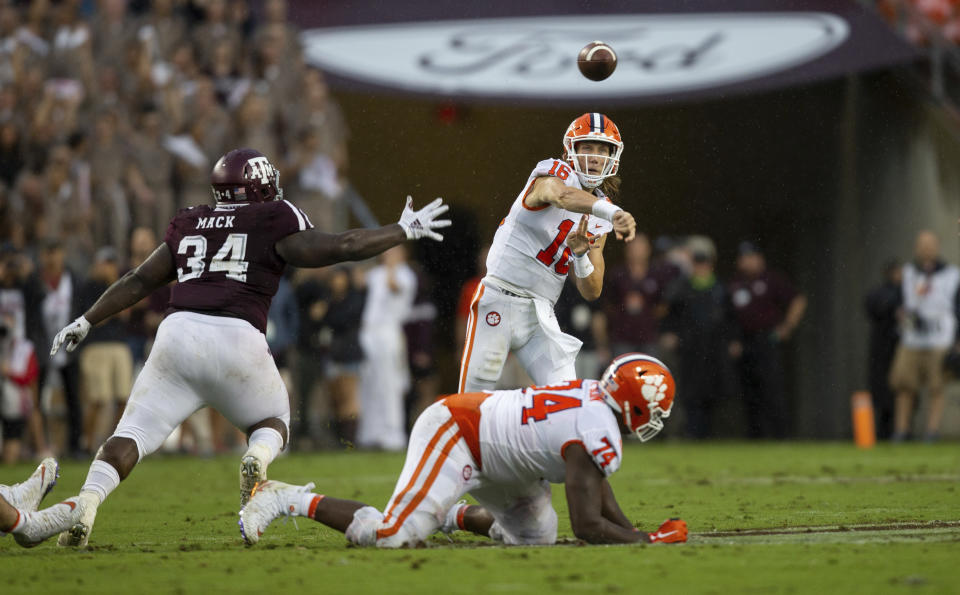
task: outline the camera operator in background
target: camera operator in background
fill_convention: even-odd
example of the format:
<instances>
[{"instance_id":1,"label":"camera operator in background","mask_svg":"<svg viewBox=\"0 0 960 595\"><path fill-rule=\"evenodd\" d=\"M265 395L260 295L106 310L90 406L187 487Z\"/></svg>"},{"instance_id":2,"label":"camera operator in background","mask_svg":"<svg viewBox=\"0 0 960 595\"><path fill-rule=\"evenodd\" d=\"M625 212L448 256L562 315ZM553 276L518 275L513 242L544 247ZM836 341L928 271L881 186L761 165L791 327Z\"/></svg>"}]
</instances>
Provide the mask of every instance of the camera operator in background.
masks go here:
<instances>
[{"instance_id":1,"label":"camera operator in background","mask_svg":"<svg viewBox=\"0 0 960 595\"><path fill-rule=\"evenodd\" d=\"M915 261L904 265L902 274L903 308L904 312L900 345L894 358L890 376L890 386L896 393L893 442L901 442L909 437L917 392L925 386L929 392L929 408L924 440L929 442L936 441L944 408L944 362L951 352L960 352L960 343L957 336L960 311L960 269L943 261L940 255L939 239L932 231L924 230L917 234L915 244Z\"/></svg>"}]
</instances>

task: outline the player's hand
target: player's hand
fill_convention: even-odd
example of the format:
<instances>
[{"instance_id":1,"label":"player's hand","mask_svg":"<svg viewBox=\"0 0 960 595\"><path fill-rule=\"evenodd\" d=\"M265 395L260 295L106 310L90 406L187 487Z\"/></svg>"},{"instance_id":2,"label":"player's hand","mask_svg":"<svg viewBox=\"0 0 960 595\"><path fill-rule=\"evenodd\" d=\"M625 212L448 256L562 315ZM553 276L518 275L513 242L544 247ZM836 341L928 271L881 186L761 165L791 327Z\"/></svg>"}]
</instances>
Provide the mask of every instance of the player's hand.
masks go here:
<instances>
[{"instance_id":1,"label":"player's hand","mask_svg":"<svg viewBox=\"0 0 960 595\"><path fill-rule=\"evenodd\" d=\"M443 235L432 230L451 226L452 222L448 219L435 219L449 210L449 205L443 204L442 198L438 198L418 211L414 211L412 207L412 197L408 195L405 207L398 222L404 230L408 239L418 239L426 237L439 241L443 241Z\"/></svg>"},{"instance_id":2,"label":"player's hand","mask_svg":"<svg viewBox=\"0 0 960 595\"><path fill-rule=\"evenodd\" d=\"M648 534L651 543L670 543L687 542L688 530L686 522L678 518L672 518L665 521L656 532Z\"/></svg>"},{"instance_id":3,"label":"player's hand","mask_svg":"<svg viewBox=\"0 0 960 595\"><path fill-rule=\"evenodd\" d=\"M581 218L576 230L567 236L566 241L567 245L576 256L581 256L586 253L590 245L590 240L588 232L588 215L584 214Z\"/></svg>"},{"instance_id":4,"label":"player's hand","mask_svg":"<svg viewBox=\"0 0 960 595\"><path fill-rule=\"evenodd\" d=\"M636 225L633 215L624 210L619 210L613 217L612 222L617 239L623 240L628 242L634 240L636 229Z\"/></svg>"},{"instance_id":5,"label":"player's hand","mask_svg":"<svg viewBox=\"0 0 960 595\"><path fill-rule=\"evenodd\" d=\"M50 352L50 356L54 356L59 350L61 345L66 341L66 351L70 352L74 351L81 341L85 338L91 327L91 325L82 315L74 321L59 331L53 340Z\"/></svg>"}]
</instances>

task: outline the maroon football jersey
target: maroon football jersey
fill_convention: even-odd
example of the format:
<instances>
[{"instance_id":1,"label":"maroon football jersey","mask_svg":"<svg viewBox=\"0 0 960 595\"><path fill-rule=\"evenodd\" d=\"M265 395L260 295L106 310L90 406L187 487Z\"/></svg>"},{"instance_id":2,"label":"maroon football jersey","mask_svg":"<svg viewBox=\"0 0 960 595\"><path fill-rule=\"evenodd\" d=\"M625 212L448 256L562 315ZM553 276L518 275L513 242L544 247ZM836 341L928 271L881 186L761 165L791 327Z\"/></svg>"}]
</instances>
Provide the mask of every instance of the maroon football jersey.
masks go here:
<instances>
[{"instance_id":1,"label":"maroon football jersey","mask_svg":"<svg viewBox=\"0 0 960 595\"><path fill-rule=\"evenodd\" d=\"M313 228L312 224L303 212L286 200L268 202L204 205L180 210L168 226L164 239L176 261L178 283L172 287L169 305L170 309L231 315L249 322L265 334L268 310L286 263L275 251L275 243L290 234Z\"/></svg>"}]
</instances>

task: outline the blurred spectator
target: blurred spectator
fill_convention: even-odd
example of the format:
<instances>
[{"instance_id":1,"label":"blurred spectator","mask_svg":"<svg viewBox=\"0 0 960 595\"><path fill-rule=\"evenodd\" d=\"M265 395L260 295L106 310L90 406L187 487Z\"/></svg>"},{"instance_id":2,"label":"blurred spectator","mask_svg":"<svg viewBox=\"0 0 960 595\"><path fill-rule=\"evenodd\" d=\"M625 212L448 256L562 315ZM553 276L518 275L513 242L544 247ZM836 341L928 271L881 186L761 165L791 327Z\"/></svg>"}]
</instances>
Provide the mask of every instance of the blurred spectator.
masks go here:
<instances>
[{"instance_id":1,"label":"blurred spectator","mask_svg":"<svg viewBox=\"0 0 960 595\"><path fill-rule=\"evenodd\" d=\"M416 293L413 304L404 326L412 385L405 398L405 412L406 426L410 427L422 411L434 401L439 393L439 379L436 373L435 365L433 333L438 311L432 298L433 286L431 279L419 263L412 263L411 267L416 276Z\"/></svg>"},{"instance_id":2,"label":"blurred spectator","mask_svg":"<svg viewBox=\"0 0 960 595\"><path fill-rule=\"evenodd\" d=\"M35 345L44 344L44 335L41 305L44 293L43 288L34 275L33 261L10 244L0 245L0 312L12 316L15 336L26 338Z\"/></svg>"},{"instance_id":3,"label":"blurred spectator","mask_svg":"<svg viewBox=\"0 0 960 595\"><path fill-rule=\"evenodd\" d=\"M15 60L16 50L18 45L17 34L20 22L20 16L14 3L10 1L0 2L0 88L13 83L16 77ZM0 122L5 121L9 116L4 109L2 100L0 102Z\"/></svg>"},{"instance_id":4,"label":"blurred spectator","mask_svg":"<svg viewBox=\"0 0 960 595\"><path fill-rule=\"evenodd\" d=\"M174 163L174 159L170 152L163 146L164 132L162 115L154 105L146 104L138 115L137 133L133 135L130 145L130 161L127 167L126 178L127 184L131 191L132 211L132 224L136 227L145 227L152 228L158 237L162 237L168 223L176 212L176 203L171 183Z\"/></svg>"},{"instance_id":5,"label":"blurred spectator","mask_svg":"<svg viewBox=\"0 0 960 595\"><path fill-rule=\"evenodd\" d=\"M64 89L76 89L67 92L77 93L81 98L92 89L94 84L94 68L91 31L88 25L81 18L79 0L66 0L54 6L52 44L47 75Z\"/></svg>"},{"instance_id":6,"label":"blurred spectator","mask_svg":"<svg viewBox=\"0 0 960 595\"><path fill-rule=\"evenodd\" d=\"M327 311L323 319L324 336L328 338L327 364L328 392L334 415L333 429L339 445L353 447L357 438L358 416L360 412L358 389L361 368L364 360L364 355L360 343L360 333L365 307L365 297L357 288L351 277L351 268L339 265L331 273L329 279L329 295Z\"/></svg>"},{"instance_id":7,"label":"blurred spectator","mask_svg":"<svg viewBox=\"0 0 960 595\"><path fill-rule=\"evenodd\" d=\"M748 437L781 439L787 436L788 427L784 372L780 345L789 339L804 315L807 303L805 296L798 293L788 279L778 272L768 270L765 257L753 243L744 240L738 247L737 270L728 287L734 313L736 340L730 344L730 355L738 361L738 369L745 407Z\"/></svg>"},{"instance_id":8,"label":"blurred spectator","mask_svg":"<svg viewBox=\"0 0 960 595\"><path fill-rule=\"evenodd\" d=\"M314 445L312 422L312 404L315 391L324 378L327 366L328 350L331 345L329 329L323 324L329 308L329 290L325 279L330 272L326 269L302 269L297 272L297 280L294 290L299 312L300 330L297 336L295 372L295 391L289 392L293 400L291 404L291 445L298 450L311 450Z\"/></svg>"},{"instance_id":9,"label":"blurred spectator","mask_svg":"<svg viewBox=\"0 0 960 595\"><path fill-rule=\"evenodd\" d=\"M293 194L296 198L296 203L307 215L317 228L329 232L339 232L346 228L347 221L346 206L341 198L344 189L345 181L341 179L336 162L328 155L322 152L322 131L315 128L308 128L300 133L297 144L293 148L287 160L283 173L290 176L293 183Z\"/></svg>"},{"instance_id":10,"label":"blurred spectator","mask_svg":"<svg viewBox=\"0 0 960 595\"><path fill-rule=\"evenodd\" d=\"M266 336L268 346L289 394L293 386L290 368L290 360L299 330L299 321L298 308L294 291L289 279L293 269L289 267L284 275L280 278L277 291L271 303L268 313Z\"/></svg>"},{"instance_id":11,"label":"blurred spectator","mask_svg":"<svg viewBox=\"0 0 960 595\"><path fill-rule=\"evenodd\" d=\"M25 427L29 429L33 442L35 455L46 456L47 452L45 428L37 396L37 380L39 369L35 354L35 346L43 342L43 326L41 306L43 290L33 275L32 261L9 244L0 247L0 319L8 337L4 362L8 370L3 370L5 393L10 387L9 396L4 396L7 411L0 416L13 422L12 432L21 438ZM19 451L4 454L4 456L19 457ZM8 381L14 383L8 387Z\"/></svg>"},{"instance_id":12,"label":"blurred spectator","mask_svg":"<svg viewBox=\"0 0 960 595\"><path fill-rule=\"evenodd\" d=\"M870 329L868 371L868 383L872 398L876 423L876 434L878 439L885 440L891 437L893 426L894 396L889 383L889 377L891 366L900 338L900 326L903 313L902 264L897 261L892 261L886 265L882 283L868 293L865 299L865 308L869 317Z\"/></svg>"},{"instance_id":13,"label":"blurred spectator","mask_svg":"<svg viewBox=\"0 0 960 595\"><path fill-rule=\"evenodd\" d=\"M46 386L59 384L66 407L66 420L67 432L66 451L71 457L78 458L84 455L80 442L83 420L81 403L79 366L76 352L61 350L53 357L48 356L54 335L82 313L79 307L79 281L65 265L64 246L57 240L47 240L40 253L38 277L45 291L42 302L43 342L36 345L38 362L40 366L38 393L42 397Z\"/></svg>"},{"instance_id":14,"label":"blurred spectator","mask_svg":"<svg viewBox=\"0 0 960 595\"><path fill-rule=\"evenodd\" d=\"M65 144L57 144L50 149L38 186L43 202L36 214L32 236L36 238L57 238L65 242L65 247L71 251L75 262L81 259L87 263L92 251L92 239L88 232L89 205L84 203L83 190L83 182L76 174L72 167L73 157L71 149Z\"/></svg>"},{"instance_id":15,"label":"blurred spectator","mask_svg":"<svg viewBox=\"0 0 960 595\"><path fill-rule=\"evenodd\" d=\"M296 96L296 100L288 102L283 107L286 126L293 138L299 138L306 130L314 130L319 136L317 151L333 160L334 164L341 175L345 172L347 164L347 155L346 144L349 134L345 120L341 110L330 94L326 81L322 72L314 68L304 68L300 82L301 90Z\"/></svg>"},{"instance_id":16,"label":"blurred spectator","mask_svg":"<svg viewBox=\"0 0 960 595\"><path fill-rule=\"evenodd\" d=\"M724 400L731 396L732 374L728 352L730 337L730 305L727 293L722 283L718 282L715 272L716 249L712 240L704 236L692 236L686 241L692 257L691 277L680 278L667 292L668 312L662 323L661 340L669 349L678 353L677 390L684 396L683 403L688 436L695 439L714 437L714 414Z\"/></svg>"},{"instance_id":17,"label":"blurred spectator","mask_svg":"<svg viewBox=\"0 0 960 595\"><path fill-rule=\"evenodd\" d=\"M231 109L236 107L251 88L251 82L241 70L241 61L244 54L228 39L223 39L214 48L209 71L218 99Z\"/></svg>"},{"instance_id":18,"label":"blurred spectator","mask_svg":"<svg viewBox=\"0 0 960 595\"><path fill-rule=\"evenodd\" d=\"M12 118L0 122L0 182L8 188L12 188L25 164L22 147L21 132L17 122ZM0 89L0 107L3 103L4 95L12 95L11 89Z\"/></svg>"},{"instance_id":19,"label":"blurred spectator","mask_svg":"<svg viewBox=\"0 0 960 595\"><path fill-rule=\"evenodd\" d=\"M359 410L358 386L360 370L364 357L359 340L359 334L364 308L364 296L351 279L351 267L341 265L330 269L305 269L300 271L303 280L297 285L296 292L301 322L301 331L298 336L296 390L293 394L298 395L298 401L293 404L293 434L297 448L309 449L317 438L311 431L311 404L316 388L322 380L326 380L326 391L332 415L331 427L333 436L339 446L355 445Z\"/></svg>"},{"instance_id":20,"label":"blurred spectator","mask_svg":"<svg viewBox=\"0 0 960 595\"><path fill-rule=\"evenodd\" d=\"M125 50L129 42L136 39L136 27L132 19L128 18L127 9L127 0L99 0L96 11L92 19L93 48L96 61L100 64L109 65L119 68L123 66L123 58Z\"/></svg>"},{"instance_id":21,"label":"blurred spectator","mask_svg":"<svg viewBox=\"0 0 960 595\"><path fill-rule=\"evenodd\" d=\"M148 342L154 337L159 321L156 316L157 312L151 296L140 301L129 309L125 333L134 363L135 377L136 372L146 359ZM128 270L134 269L145 261L158 245L157 236L151 227L136 227L131 234ZM165 308L165 302L162 307Z\"/></svg>"},{"instance_id":22,"label":"blurred spectator","mask_svg":"<svg viewBox=\"0 0 960 595\"><path fill-rule=\"evenodd\" d=\"M8 312L0 312L0 392L0 426L3 438L1 458L3 463L10 464L17 462L21 456L21 445L28 422L37 445L36 455L46 451L37 401L37 381L39 370L33 344L23 336L16 334L14 316Z\"/></svg>"},{"instance_id":23,"label":"blurred spectator","mask_svg":"<svg viewBox=\"0 0 960 595\"><path fill-rule=\"evenodd\" d=\"M268 156L280 154L280 144L277 137L277 122L272 111L269 95L265 92L256 91L248 93L238 107L237 112L237 131L239 135L232 144L241 147L255 147L262 153Z\"/></svg>"},{"instance_id":24,"label":"blurred spectator","mask_svg":"<svg viewBox=\"0 0 960 595\"><path fill-rule=\"evenodd\" d=\"M161 61L172 55L174 50L183 40L186 33L186 24L178 12L174 10L174 0L151 0L149 12L141 18L140 24L137 32L137 37L146 47L153 62Z\"/></svg>"},{"instance_id":25,"label":"blurred spectator","mask_svg":"<svg viewBox=\"0 0 960 595\"><path fill-rule=\"evenodd\" d=\"M388 250L381 255L381 264L367 272L367 296L360 333L360 342L365 355L360 381L360 415L357 439L360 447L400 451L406 446L406 433L404 423L404 396L410 385L410 376L403 325L409 315L416 292L416 275L407 264L406 247L401 245Z\"/></svg>"},{"instance_id":26,"label":"blurred spectator","mask_svg":"<svg viewBox=\"0 0 960 595\"><path fill-rule=\"evenodd\" d=\"M131 390L133 369L133 360L130 348L126 341L126 322L130 313L124 312L91 330L81 350L79 358L82 388L86 401L85 437L87 448L101 443L102 416L108 415L112 405L114 414L109 430L113 428L119 420ZM80 312L86 311L109 286L119 278L118 252L110 246L98 249L86 283L81 287Z\"/></svg>"},{"instance_id":27,"label":"blurred spectator","mask_svg":"<svg viewBox=\"0 0 960 595\"><path fill-rule=\"evenodd\" d=\"M938 238L932 231L924 230L916 235L914 261L904 265L902 273L903 320L901 341L894 358L890 375L890 385L896 393L893 441L898 442L909 437L917 394L924 386L929 392L929 407L924 439L931 442L937 439L944 406L944 359L950 351L960 351L958 318L960 318L960 269L942 260Z\"/></svg>"},{"instance_id":28,"label":"blurred spectator","mask_svg":"<svg viewBox=\"0 0 960 595\"><path fill-rule=\"evenodd\" d=\"M607 333L611 353L600 353L601 361L608 361L610 357L629 352L641 352L656 355L660 353L657 346L659 320L663 314L661 303L666 286L665 279L652 276L650 267L651 245L648 237L639 232L634 240L624 244L624 264L611 268L604 292L608 324Z\"/></svg>"},{"instance_id":29,"label":"blurred spectator","mask_svg":"<svg viewBox=\"0 0 960 595\"><path fill-rule=\"evenodd\" d=\"M121 254L127 254L127 240L131 217L123 182L128 162L128 150L119 136L117 116L112 112L103 112L96 117L93 139L95 149L90 152L89 156L93 186L93 210L96 215L91 218L95 246L112 246Z\"/></svg>"},{"instance_id":30,"label":"blurred spectator","mask_svg":"<svg viewBox=\"0 0 960 595\"><path fill-rule=\"evenodd\" d=\"M202 22L194 28L191 34L193 42L198 51L198 56L200 64L210 64L216 45L225 40L229 42L235 47L241 47L242 37L240 29L229 17L227 0L206 0L202 5L204 12L204 17Z\"/></svg>"},{"instance_id":31,"label":"blurred spectator","mask_svg":"<svg viewBox=\"0 0 960 595\"><path fill-rule=\"evenodd\" d=\"M299 56L300 50L298 42L299 30L294 24L288 21L287 8L287 0L265 0L263 8L263 13L260 25L254 33L254 43L258 43L271 32L279 29L284 40L284 45L282 51L285 61L294 62Z\"/></svg>"}]
</instances>

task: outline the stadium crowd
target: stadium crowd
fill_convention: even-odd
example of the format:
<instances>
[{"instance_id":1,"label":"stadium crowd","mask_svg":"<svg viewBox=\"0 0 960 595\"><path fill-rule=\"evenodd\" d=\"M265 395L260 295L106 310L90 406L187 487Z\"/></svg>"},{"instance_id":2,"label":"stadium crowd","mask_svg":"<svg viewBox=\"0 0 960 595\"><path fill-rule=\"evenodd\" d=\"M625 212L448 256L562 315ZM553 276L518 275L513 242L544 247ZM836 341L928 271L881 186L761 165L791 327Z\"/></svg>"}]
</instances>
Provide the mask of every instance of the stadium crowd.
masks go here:
<instances>
[{"instance_id":1,"label":"stadium crowd","mask_svg":"<svg viewBox=\"0 0 960 595\"><path fill-rule=\"evenodd\" d=\"M119 414L133 374L163 313L162 295L96 330L93 343L77 357L60 354L50 361L46 353L58 326L78 315L118 274L142 261L164 235L167 223L177 209L210 201L209 171L218 157L234 146L253 146L279 157L285 185L316 226L331 232L345 228L346 212L342 199L348 133L341 111L329 95L322 73L303 64L295 28L286 18L286 0L267 0L255 21L248 2L223 0L81 1L0 1L0 242L3 262L0 296L4 335L33 342L32 351L24 341L4 370L15 397L5 399L4 424L6 461L17 457L17 442L9 439L30 424L31 450L41 454L48 450L37 411L47 386L62 387L67 421L66 450L81 454L85 444L96 444L99 418ZM289 330L278 317L280 337Z\"/></svg>"}]
</instances>

